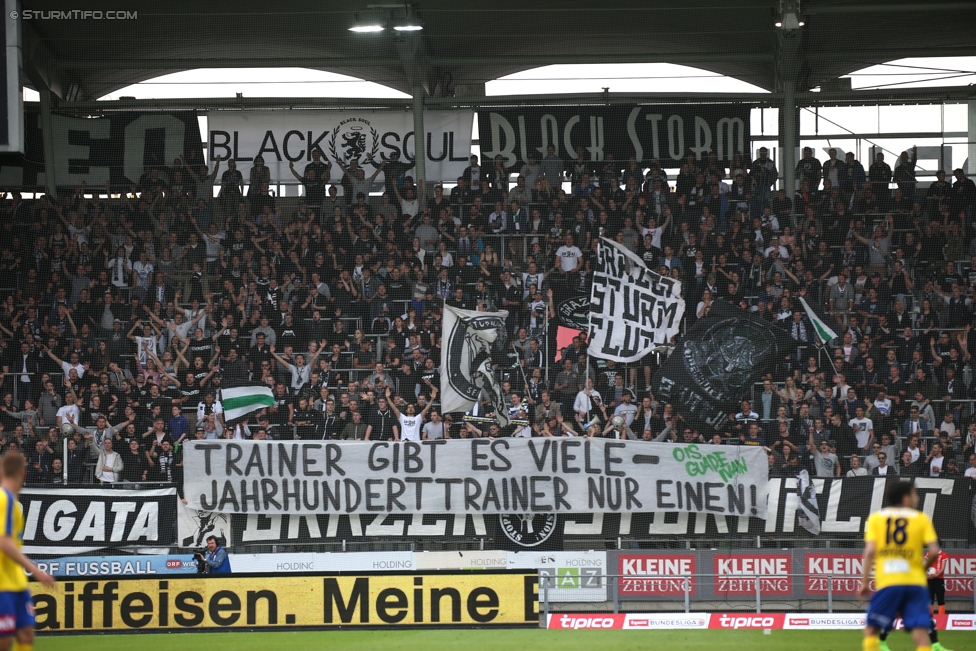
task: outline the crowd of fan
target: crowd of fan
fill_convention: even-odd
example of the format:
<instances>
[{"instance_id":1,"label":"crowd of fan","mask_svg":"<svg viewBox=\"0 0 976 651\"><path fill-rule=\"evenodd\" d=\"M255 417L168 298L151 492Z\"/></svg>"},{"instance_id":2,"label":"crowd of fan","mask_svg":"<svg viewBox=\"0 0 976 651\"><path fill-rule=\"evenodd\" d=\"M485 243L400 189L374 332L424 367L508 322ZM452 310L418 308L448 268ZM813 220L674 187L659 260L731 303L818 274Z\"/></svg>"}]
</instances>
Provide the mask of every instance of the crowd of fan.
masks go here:
<instances>
[{"instance_id":1,"label":"crowd of fan","mask_svg":"<svg viewBox=\"0 0 976 651\"><path fill-rule=\"evenodd\" d=\"M270 171L257 156L246 181L233 160L151 167L126 191L81 187L25 201L15 192L6 196L0 233L0 326L5 394L0 407L0 447L26 449L31 482L181 482L181 443L188 438L399 440L399 409L430 417L418 435L425 439L489 436L626 436L640 439L766 446L772 476L792 476L805 467L821 476L903 474L941 476L976 476L970 361L976 262L972 223L976 186L960 169L922 189L917 185L915 151L902 152L892 169L880 153L867 169L850 154L819 161L807 147L797 165L798 191L775 190L779 173L764 147L755 160L687 157L673 178L658 161L588 161L580 149L572 160L561 160L552 148L512 170L500 159L472 162L450 190L416 183L400 158L330 163L316 150L303 170L290 169L304 188L296 206L274 196ZM703 432L684 425L679 406L658 402L649 389L657 357L622 365L590 358L582 335L562 350L556 346L555 308L567 298L587 294L600 236L612 239L634 251L651 268L683 281L689 323L707 316L715 299L729 301L789 330L797 351L764 373L764 382L721 431ZM477 406L475 420L438 412L434 388L440 386L442 305L474 310L508 309L509 340L494 358L513 425L500 429L487 403ZM274 406L225 423L218 390L255 384L272 387ZM800 296L823 309L841 336L823 346L797 301ZM612 425L615 414L626 421L622 433Z\"/></svg>"}]
</instances>

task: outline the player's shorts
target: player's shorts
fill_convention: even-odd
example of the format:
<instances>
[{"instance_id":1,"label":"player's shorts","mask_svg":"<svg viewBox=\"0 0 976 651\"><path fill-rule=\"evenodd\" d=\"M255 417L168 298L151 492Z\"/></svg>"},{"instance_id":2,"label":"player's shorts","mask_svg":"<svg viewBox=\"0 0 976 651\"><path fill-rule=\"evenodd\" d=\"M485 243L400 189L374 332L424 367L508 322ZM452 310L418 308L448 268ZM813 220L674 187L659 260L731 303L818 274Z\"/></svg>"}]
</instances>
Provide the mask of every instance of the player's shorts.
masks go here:
<instances>
[{"instance_id":1,"label":"player's shorts","mask_svg":"<svg viewBox=\"0 0 976 651\"><path fill-rule=\"evenodd\" d=\"M929 629L931 622L931 616L929 594L927 588L919 586L890 586L876 591L871 599L867 612L867 625L882 630L890 630L897 616L901 615L906 631L918 628Z\"/></svg>"},{"instance_id":2,"label":"player's shorts","mask_svg":"<svg viewBox=\"0 0 976 651\"><path fill-rule=\"evenodd\" d=\"M29 589L18 592L0 591L0 637L9 637L14 635L17 630L28 627L33 627L35 623L35 614L34 605Z\"/></svg>"}]
</instances>

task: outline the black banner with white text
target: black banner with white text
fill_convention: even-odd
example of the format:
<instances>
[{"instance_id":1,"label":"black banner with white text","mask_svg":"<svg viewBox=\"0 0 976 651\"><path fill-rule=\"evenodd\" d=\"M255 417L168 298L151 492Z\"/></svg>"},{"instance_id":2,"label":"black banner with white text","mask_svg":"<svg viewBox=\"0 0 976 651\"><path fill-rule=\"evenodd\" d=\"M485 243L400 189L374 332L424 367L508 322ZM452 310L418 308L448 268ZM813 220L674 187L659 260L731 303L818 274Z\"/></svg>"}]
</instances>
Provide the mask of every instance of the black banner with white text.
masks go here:
<instances>
[{"instance_id":1,"label":"black banner with white text","mask_svg":"<svg viewBox=\"0 0 976 651\"><path fill-rule=\"evenodd\" d=\"M176 543L175 529L177 496L175 488L136 490L120 490L93 488L77 489L58 489L24 488L18 496L24 511L24 552L30 554L57 554L82 553L107 548L130 547L166 547Z\"/></svg>"},{"instance_id":2,"label":"black banner with white text","mask_svg":"<svg viewBox=\"0 0 976 651\"><path fill-rule=\"evenodd\" d=\"M101 117L72 117L58 114L52 115L53 150L55 158L53 165L59 187L79 187L84 181L91 190L104 191L103 185L108 181L115 191L127 191L130 185L138 183L148 165L164 168L160 178L167 179L166 168L181 156L189 165L201 165L203 161L203 143L196 114L192 112L154 113L120 112ZM26 110L25 115L25 154L0 156L0 175L6 187L51 186L45 175L45 161L40 116L38 110ZM184 178L184 183L192 184L192 178Z\"/></svg>"},{"instance_id":3,"label":"black banner with white text","mask_svg":"<svg viewBox=\"0 0 976 651\"><path fill-rule=\"evenodd\" d=\"M633 155L638 162L659 159L663 164L681 160L691 153L698 159L707 159L713 152L720 161L732 160L734 153L748 151L750 135L750 106L735 104L697 104L690 105L559 106L488 109L479 111L479 134L482 157L488 161L501 154L506 167L525 162L531 153L541 162L551 144L555 149L555 156L567 162L576 158L576 147L583 147L585 161L604 161L610 153L622 165Z\"/></svg>"},{"instance_id":4,"label":"black banner with white text","mask_svg":"<svg viewBox=\"0 0 976 651\"><path fill-rule=\"evenodd\" d=\"M574 513L519 515L448 514L438 515L404 514L353 515L243 514L230 516L233 545L293 545L318 541L335 542L346 540L359 543L389 540L437 540L442 542L489 538L492 549L524 549L561 550L564 543L600 540L616 542L618 537L641 539L689 539L768 536L817 539L798 525L797 514L799 509L796 479L775 479L769 480L766 519L683 512L639 513ZM822 516L820 538L861 540L868 515L882 506L885 478L859 477L838 479L812 479ZM968 479L953 480L920 478L915 480L920 497L920 506L932 519L941 538L955 541L974 540L969 514L974 492Z\"/></svg>"}]
</instances>

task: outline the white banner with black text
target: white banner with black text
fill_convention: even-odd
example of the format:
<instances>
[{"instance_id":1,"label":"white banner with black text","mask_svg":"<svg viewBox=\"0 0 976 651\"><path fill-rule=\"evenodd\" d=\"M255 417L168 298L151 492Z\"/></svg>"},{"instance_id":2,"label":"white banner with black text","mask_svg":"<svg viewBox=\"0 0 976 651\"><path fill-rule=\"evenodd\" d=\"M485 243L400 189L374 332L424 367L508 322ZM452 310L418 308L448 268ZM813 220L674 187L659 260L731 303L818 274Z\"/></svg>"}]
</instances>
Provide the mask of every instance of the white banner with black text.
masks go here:
<instances>
[{"instance_id":1,"label":"white banner with black text","mask_svg":"<svg viewBox=\"0 0 976 651\"><path fill-rule=\"evenodd\" d=\"M569 438L565 439L485 439L391 443L347 441L322 442L191 441L186 445L184 494L191 509L229 513L286 514L404 514L618 513L680 511L765 518L768 466L765 451L759 448Z\"/></svg>"},{"instance_id":2,"label":"white banner with black text","mask_svg":"<svg viewBox=\"0 0 976 651\"><path fill-rule=\"evenodd\" d=\"M618 362L632 362L640 359L655 347L666 344L679 332L681 319L685 309L685 302L681 295L682 282L665 277L647 269L642 259L623 246L605 238L601 238L596 269L594 270L590 301L590 326L591 338L588 351L591 356Z\"/></svg>"},{"instance_id":3,"label":"white banner with black text","mask_svg":"<svg viewBox=\"0 0 976 651\"><path fill-rule=\"evenodd\" d=\"M269 169L272 182L294 182L288 163L293 163L299 174L312 159L312 151L318 148L324 153L323 162L333 162L330 181L336 184L343 176L343 170L335 162L347 167L355 160L369 178L382 162L391 160L393 153L399 156L398 164L411 166L415 159L415 142L413 113L404 111L328 111L324 110L270 111L217 111L208 113L209 158L233 158L246 181L255 157L261 156ZM426 133L425 150L427 178L433 180L455 180L469 164L472 142L473 112L469 110L446 111L427 111L424 116ZM375 180L385 182L386 169Z\"/></svg>"}]
</instances>

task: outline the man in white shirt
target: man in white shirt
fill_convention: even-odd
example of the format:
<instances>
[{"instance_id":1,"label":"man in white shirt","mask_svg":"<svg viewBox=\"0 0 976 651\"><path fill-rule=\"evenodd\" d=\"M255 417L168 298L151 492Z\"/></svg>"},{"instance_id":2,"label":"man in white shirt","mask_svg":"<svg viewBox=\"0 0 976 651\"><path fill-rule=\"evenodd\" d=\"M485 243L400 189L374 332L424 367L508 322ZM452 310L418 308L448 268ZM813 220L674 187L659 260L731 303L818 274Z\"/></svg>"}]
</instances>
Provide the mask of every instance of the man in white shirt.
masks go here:
<instances>
[{"instance_id":1,"label":"man in white shirt","mask_svg":"<svg viewBox=\"0 0 976 651\"><path fill-rule=\"evenodd\" d=\"M132 266L133 280L133 284L135 288L135 294L145 301L150 284L151 276L155 269L154 265L149 259L147 251L143 250L140 254L140 258Z\"/></svg>"},{"instance_id":2,"label":"man in white shirt","mask_svg":"<svg viewBox=\"0 0 976 651\"><path fill-rule=\"evenodd\" d=\"M564 240L564 245L558 248L556 251L559 267L563 277L564 287L571 290L579 284L578 272L582 268L583 260L583 253L573 242L573 235L567 234Z\"/></svg>"},{"instance_id":3,"label":"man in white shirt","mask_svg":"<svg viewBox=\"0 0 976 651\"><path fill-rule=\"evenodd\" d=\"M121 456L113 450L113 442L111 438L106 438L103 442L103 448L99 451L96 466L96 474L98 479L103 483L113 483L118 481L123 468L123 464Z\"/></svg>"},{"instance_id":4,"label":"man in white shirt","mask_svg":"<svg viewBox=\"0 0 976 651\"><path fill-rule=\"evenodd\" d=\"M937 441L932 444L931 452L928 456L927 461L930 471L930 477L936 478L941 476L945 468L945 458L943 452L943 447L941 443Z\"/></svg>"},{"instance_id":5,"label":"man in white shirt","mask_svg":"<svg viewBox=\"0 0 976 651\"><path fill-rule=\"evenodd\" d=\"M563 245L556 250L556 254L559 259L560 270L565 274L570 274L578 271L582 264L583 255L581 249L574 245L572 234L566 234Z\"/></svg>"},{"instance_id":6,"label":"man in white shirt","mask_svg":"<svg viewBox=\"0 0 976 651\"><path fill-rule=\"evenodd\" d=\"M86 370L83 364L80 363L78 352L72 352L69 357L70 362L64 361L54 354L47 346L41 345L41 349L45 353L56 363L61 367L65 377L69 376L71 370L75 370L78 378L80 379L84 377Z\"/></svg>"},{"instance_id":7,"label":"man in white shirt","mask_svg":"<svg viewBox=\"0 0 976 651\"><path fill-rule=\"evenodd\" d=\"M81 415L81 411L79 406L82 402L82 398L76 397L74 393L70 392L66 396L64 405L57 410L56 419L57 425L60 429L66 423L70 423L76 427L80 427Z\"/></svg>"},{"instance_id":8,"label":"man in white shirt","mask_svg":"<svg viewBox=\"0 0 976 651\"><path fill-rule=\"evenodd\" d=\"M644 235L650 234L652 238L651 243L654 248L660 251L662 247L661 244L662 235L669 224L671 219L670 211L669 210L664 221L659 227L657 224L657 220L652 216L648 222L648 226L642 229L641 234Z\"/></svg>"},{"instance_id":9,"label":"man in white shirt","mask_svg":"<svg viewBox=\"0 0 976 651\"><path fill-rule=\"evenodd\" d=\"M864 410L863 406L858 406L855 410L855 418L851 419L848 424L854 432L858 450L864 453L869 452L874 439L874 427L873 422L869 419L864 417Z\"/></svg>"},{"instance_id":10,"label":"man in white shirt","mask_svg":"<svg viewBox=\"0 0 976 651\"><path fill-rule=\"evenodd\" d=\"M969 459L970 467L965 470L964 476L973 480L976 481L976 453L970 455Z\"/></svg>"},{"instance_id":11,"label":"man in white shirt","mask_svg":"<svg viewBox=\"0 0 976 651\"><path fill-rule=\"evenodd\" d=\"M399 441L421 441L421 432L426 414L430 410L434 400L437 395L437 387L431 388L431 399L419 414L416 413L416 406L413 404L408 404L406 408L407 413L405 414L398 409L391 397L391 391L388 386L386 390L386 395L392 409L399 422L400 428Z\"/></svg>"},{"instance_id":12,"label":"man in white shirt","mask_svg":"<svg viewBox=\"0 0 976 651\"><path fill-rule=\"evenodd\" d=\"M574 402L574 410L578 416L579 422L584 423L589 420L589 414L594 407L602 401L602 396L593 388L593 379L589 377L586 380L586 388L582 390L578 393Z\"/></svg>"},{"instance_id":13,"label":"man in white shirt","mask_svg":"<svg viewBox=\"0 0 976 651\"><path fill-rule=\"evenodd\" d=\"M918 444L920 440L918 435L912 435L909 439L909 443L906 449L911 455L911 463L915 463L920 457L923 451Z\"/></svg>"},{"instance_id":14,"label":"man in white shirt","mask_svg":"<svg viewBox=\"0 0 976 651\"><path fill-rule=\"evenodd\" d=\"M884 417L890 415L892 403L890 399L886 397L884 390L879 390L876 398L873 404Z\"/></svg>"}]
</instances>

